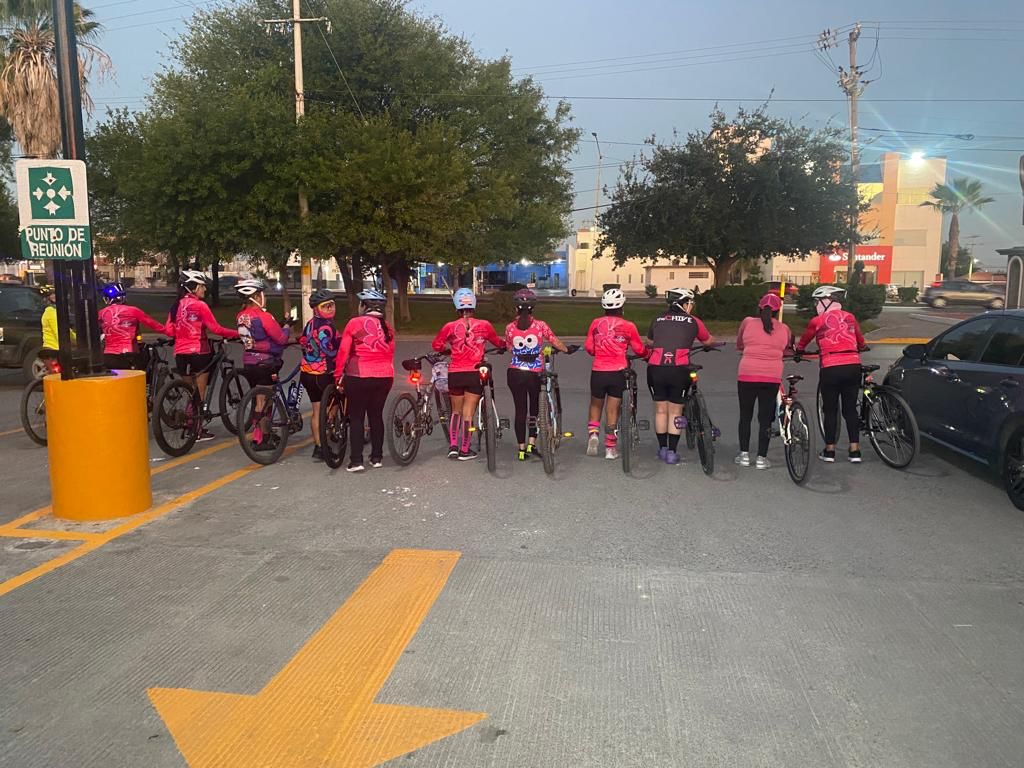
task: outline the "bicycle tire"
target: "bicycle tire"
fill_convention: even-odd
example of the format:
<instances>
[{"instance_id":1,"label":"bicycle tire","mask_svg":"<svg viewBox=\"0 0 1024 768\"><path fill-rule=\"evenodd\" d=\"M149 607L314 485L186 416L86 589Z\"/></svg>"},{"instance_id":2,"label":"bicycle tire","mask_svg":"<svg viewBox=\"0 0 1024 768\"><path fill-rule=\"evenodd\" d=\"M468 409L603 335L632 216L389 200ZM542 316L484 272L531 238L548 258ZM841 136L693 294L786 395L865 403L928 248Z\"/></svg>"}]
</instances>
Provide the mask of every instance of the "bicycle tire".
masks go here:
<instances>
[{"instance_id":1,"label":"bicycle tire","mask_svg":"<svg viewBox=\"0 0 1024 768\"><path fill-rule=\"evenodd\" d=\"M692 408L697 411L696 419L697 423L696 432L696 445L702 469L706 475L713 476L715 464L715 452L713 432L713 427L701 392L695 392L692 396Z\"/></svg>"},{"instance_id":2,"label":"bicycle tire","mask_svg":"<svg viewBox=\"0 0 1024 768\"><path fill-rule=\"evenodd\" d=\"M148 386L147 397L147 413L151 416L155 402L156 396L165 384L170 376L170 372L167 364L158 364L155 368L153 374L153 382Z\"/></svg>"},{"instance_id":3,"label":"bicycle tire","mask_svg":"<svg viewBox=\"0 0 1024 768\"><path fill-rule=\"evenodd\" d=\"M438 411L438 420L445 438L446 444L450 441L450 429L451 407L450 395L435 388L434 393L435 400Z\"/></svg>"},{"instance_id":4,"label":"bicycle tire","mask_svg":"<svg viewBox=\"0 0 1024 768\"><path fill-rule=\"evenodd\" d=\"M154 415L152 419L154 439L163 452L173 457L183 456L189 452L198 439L203 423L197 389L182 379L169 379L157 394L154 404ZM180 444L172 444L169 437L175 434L181 434Z\"/></svg>"},{"instance_id":5,"label":"bicycle tire","mask_svg":"<svg viewBox=\"0 0 1024 768\"><path fill-rule=\"evenodd\" d=\"M342 465L347 451L349 427L346 398L343 390L338 388L335 383L331 383L325 389L321 402L320 420L319 425L321 449L325 464L332 469L337 469Z\"/></svg>"},{"instance_id":6,"label":"bicycle tire","mask_svg":"<svg viewBox=\"0 0 1024 768\"><path fill-rule=\"evenodd\" d=\"M482 415L483 423L485 451L488 471L492 473L496 471L497 459L497 424L493 399L493 394L489 386L485 386L484 390Z\"/></svg>"},{"instance_id":7,"label":"bicycle tire","mask_svg":"<svg viewBox=\"0 0 1024 768\"><path fill-rule=\"evenodd\" d=\"M820 382L817 390L816 403L817 423L820 437L827 445L827 439L825 431L823 403ZM837 415L836 442L837 444L842 434L843 422L842 411L840 402L840 409Z\"/></svg>"},{"instance_id":8,"label":"bicycle tire","mask_svg":"<svg viewBox=\"0 0 1024 768\"><path fill-rule=\"evenodd\" d=\"M237 412L247 393L250 389L248 379L237 369L231 367L225 371L219 394L219 409L221 421L228 432L234 435L239 435L239 430Z\"/></svg>"},{"instance_id":9,"label":"bicycle tire","mask_svg":"<svg viewBox=\"0 0 1024 768\"><path fill-rule=\"evenodd\" d=\"M392 459L398 465L407 466L416 458L422 437L418 416L417 397L407 392L394 399L385 420L388 449ZM404 450L399 444L399 439L403 439L406 443Z\"/></svg>"},{"instance_id":10,"label":"bicycle tire","mask_svg":"<svg viewBox=\"0 0 1024 768\"><path fill-rule=\"evenodd\" d=\"M237 409L238 440L247 457L255 463L267 466L279 461L287 447L290 431L290 422L286 405L276 388L268 386L257 386L247 392ZM257 420L269 419L270 434L277 439L274 448L267 450L256 450L257 443L250 434L250 429L255 429ZM256 414L256 398L262 396L268 398L261 414ZM262 435L265 441L268 436Z\"/></svg>"},{"instance_id":11,"label":"bicycle tire","mask_svg":"<svg viewBox=\"0 0 1024 768\"><path fill-rule=\"evenodd\" d=\"M623 394L618 427L618 447L624 473L628 475L631 471L633 462L633 435L634 391L631 386L627 386Z\"/></svg>"},{"instance_id":12,"label":"bicycle tire","mask_svg":"<svg viewBox=\"0 0 1024 768\"><path fill-rule=\"evenodd\" d=\"M545 474L552 475L555 470L555 453L557 446L554 436L554 430L552 422L551 403L547 392L542 390L537 424L538 442L541 447L541 456Z\"/></svg>"},{"instance_id":13,"label":"bicycle tire","mask_svg":"<svg viewBox=\"0 0 1024 768\"><path fill-rule=\"evenodd\" d=\"M798 486L805 484L810 476L813 463L814 445L814 430L808 422L806 411L800 402L794 401L790 409L789 431L788 440L784 445L785 460L791 480ZM783 430L783 439L786 440L787 436Z\"/></svg>"},{"instance_id":14,"label":"bicycle tire","mask_svg":"<svg viewBox=\"0 0 1024 768\"><path fill-rule=\"evenodd\" d=\"M39 446L47 447L47 437L44 380L40 378L32 381L23 389L20 406L20 412L23 429L31 440Z\"/></svg>"},{"instance_id":15,"label":"bicycle tire","mask_svg":"<svg viewBox=\"0 0 1024 768\"><path fill-rule=\"evenodd\" d=\"M696 423L694 419L690 418L690 413L691 409L689 405L691 399L687 396L686 405L684 412L684 418L686 418L685 439L687 449L691 451L695 449L696 445Z\"/></svg>"},{"instance_id":16,"label":"bicycle tire","mask_svg":"<svg viewBox=\"0 0 1024 768\"><path fill-rule=\"evenodd\" d=\"M865 397L861 405L869 410L866 419L870 444L881 460L890 467L897 469L903 469L910 465L920 450L920 434L916 419L911 408L904 398L893 389L886 387L876 387L871 397ZM895 455L887 455L878 436L879 426L893 439L892 445ZM905 438L905 452L896 446L896 433L902 434ZM881 406L878 420L875 419L876 406Z\"/></svg>"}]
</instances>

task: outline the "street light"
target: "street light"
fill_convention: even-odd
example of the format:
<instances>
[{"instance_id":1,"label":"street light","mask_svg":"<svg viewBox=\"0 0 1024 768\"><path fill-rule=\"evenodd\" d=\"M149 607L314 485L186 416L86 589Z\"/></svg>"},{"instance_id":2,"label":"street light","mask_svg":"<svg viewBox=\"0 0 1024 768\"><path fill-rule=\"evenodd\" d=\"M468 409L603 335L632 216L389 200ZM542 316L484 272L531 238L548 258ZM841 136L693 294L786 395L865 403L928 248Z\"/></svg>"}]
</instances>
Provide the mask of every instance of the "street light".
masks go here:
<instances>
[{"instance_id":1,"label":"street light","mask_svg":"<svg viewBox=\"0 0 1024 768\"><path fill-rule=\"evenodd\" d=\"M598 154L597 175L597 181L595 193L595 201L592 240L592 248L596 248L597 228L597 219L600 205L601 187L601 180L603 156L597 133L596 131L591 134L594 138ZM591 258L590 271L590 279L589 292L592 297L594 294L594 267L593 258Z\"/></svg>"},{"instance_id":2,"label":"street light","mask_svg":"<svg viewBox=\"0 0 1024 768\"><path fill-rule=\"evenodd\" d=\"M969 282L972 279L974 268L976 265L980 264L980 259L976 258L971 258L969 262L969 269L968 278Z\"/></svg>"}]
</instances>

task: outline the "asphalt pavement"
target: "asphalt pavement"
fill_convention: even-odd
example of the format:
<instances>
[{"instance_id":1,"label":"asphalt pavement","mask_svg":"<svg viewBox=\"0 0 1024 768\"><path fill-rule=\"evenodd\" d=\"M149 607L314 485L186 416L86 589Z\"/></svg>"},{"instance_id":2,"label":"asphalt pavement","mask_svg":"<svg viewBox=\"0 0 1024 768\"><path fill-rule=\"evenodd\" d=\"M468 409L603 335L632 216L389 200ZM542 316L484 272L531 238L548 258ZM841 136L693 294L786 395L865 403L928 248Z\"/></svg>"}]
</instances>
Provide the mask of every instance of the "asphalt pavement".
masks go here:
<instances>
[{"instance_id":1,"label":"asphalt pavement","mask_svg":"<svg viewBox=\"0 0 1024 768\"><path fill-rule=\"evenodd\" d=\"M735 350L702 356L701 386L721 434L715 477L705 477L693 452L676 468L656 462L654 434L644 433L640 466L626 477L620 463L585 457L582 436L563 443L553 479L536 462L516 463L512 434L505 433L496 475L479 462L448 462L439 432L426 439L414 464L351 475L311 462L305 445L274 466L255 470L221 428L185 462L171 462L151 443L155 511L144 520L75 526L48 518L47 454L16 432L19 386L0 383L0 766L148 766L502 766L955 767L1019 766L1024 749L1024 520L993 479L964 460L928 448L906 472L890 470L866 447L864 464L817 465L806 489L790 483L779 445L772 445L769 472L736 467ZM585 435L589 359L583 354L558 358L568 429ZM804 391L812 402L817 372L806 363L788 367L807 376ZM899 348L878 346L866 358L887 367ZM501 375L498 408L510 419L512 402ZM401 342L399 358L423 352L426 342ZM82 435L82 450L103 450Z\"/></svg>"}]
</instances>

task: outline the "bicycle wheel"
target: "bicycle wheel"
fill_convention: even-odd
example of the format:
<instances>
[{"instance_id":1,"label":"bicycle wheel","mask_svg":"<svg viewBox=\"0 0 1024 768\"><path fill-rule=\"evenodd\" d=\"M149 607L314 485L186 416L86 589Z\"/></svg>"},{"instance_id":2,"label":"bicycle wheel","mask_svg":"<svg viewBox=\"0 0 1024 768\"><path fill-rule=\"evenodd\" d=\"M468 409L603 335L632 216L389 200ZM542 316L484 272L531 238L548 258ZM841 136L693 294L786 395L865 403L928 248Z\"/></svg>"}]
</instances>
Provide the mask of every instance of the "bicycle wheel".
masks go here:
<instances>
[{"instance_id":1,"label":"bicycle wheel","mask_svg":"<svg viewBox=\"0 0 1024 768\"><path fill-rule=\"evenodd\" d=\"M219 395L219 409L221 421L229 433L237 435L239 431L237 413L239 407L250 388L248 380L239 370L232 367L225 370L223 380Z\"/></svg>"},{"instance_id":2,"label":"bicycle wheel","mask_svg":"<svg viewBox=\"0 0 1024 768\"><path fill-rule=\"evenodd\" d=\"M715 453L713 427L701 392L696 392L692 394L691 416L696 422L696 445L702 468L705 474L709 476L713 475L714 471Z\"/></svg>"},{"instance_id":3,"label":"bicycle wheel","mask_svg":"<svg viewBox=\"0 0 1024 768\"><path fill-rule=\"evenodd\" d=\"M788 425L783 428L784 451L787 468L792 481L798 485L803 485L809 477L814 451L814 432L808 421L807 415L801 403L795 401L790 408L789 421Z\"/></svg>"},{"instance_id":4,"label":"bicycle wheel","mask_svg":"<svg viewBox=\"0 0 1024 768\"><path fill-rule=\"evenodd\" d=\"M170 379L157 394L154 405L155 416L152 420L154 437L161 450L170 456L179 457L189 452L197 440L203 423L200 403L197 390L191 385L180 379Z\"/></svg>"},{"instance_id":5,"label":"bicycle wheel","mask_svg":"<svg viewBox=\"0 0 1024 768\"><path fill-rule=\"evenodd\" d=\"M157 394L162 388L170 376L170 373L167 365L158 363L155 367L152 374L152 381L147 384L147 410L150 416L152 414Z\"/></svg>"},{"instance_id":6,"label":"bicycle wheel","mask_svg":"<svg viewBox=\"0 0 1024 768\"><path fill-rule=\"evenodd\" d=\"M403 393L393 401L385 421L388 449L392 459L398 465L409 465L417 456L422 436L418 423L417 400L412 393Z\"/></svg>"},{"instance_id":7,"label":"bicycle wheel","mask_svg":"<svg viewBox=\"0 0 1024 768\"><path fill-rule=\"evenodd\" d=\"M825 429L824 412L821 388L820 383L817 390L816 404L817 422L820 437L827 443ZM842 432L843 422L841 411L837 413L836 440L837 444Z\"/></svg>"},{"instance_id":8,"label":"bicycle wheel","mask_svg":"<svg viewBox=\"0 0 1024 768\"><path fill-rule=\"evenodd\" d=\"M690 417L690 413L691 409L689 405L690 401L689 396L685 401L687 404L684 410L684 418L686 419L685 434L685 440L687 449L692 451L696 445L696 439L697 427L696 420Z\"/></svg>"},{"instance_id":9,"label":"bicycle wheel","mask_svg":"<svg viewBox=\"0 0 1024 768\"><path fill-rule=\"evenodd\" d=\"M908 403L895 391L886 387L876 387L870 396L865 395L861 406L868 409L866 421L870 443L878 456L889 466L898 469L906 468L913 461L920 449L920 436L916 419Z\"/></svg>"},{"instance_id":10,"label":"bicycle wheel","mask_svg":"<svg viewBox=\"0 0 1024 768\"><path fill-rule=\"evenodd\" d=\"M496 469L497 455L497 424L493 396L490 387L485 387L482 414L483 422L480 427L484 430L485 447L488 471L493 473Z\"/></svg>"},{"instance_id":11,"label":"bicycle wheel","mask_svg":"<svg viewBox=\"0 0 1024 768\"><path fill-rule=\"evenodd\" d=\"M44 389L44 380L40 378L32 381L23 390L20 407L22 425L26 433L37 445L46 446L47 442L46 415Z\"/></svg>"},{"instance_id":12,"label":"bicycle wheel","mask_svg":"<svg viewBox=\"0 0 1024 768\"><path fill-rule=\"evenodd\" d=\"M435 388L434 395L438 411L438 421L441 427L447 444L450 439L451 402L450 397L447 391L443 392Z\"/></svg>"},{"instance_id":13,"label":"bicycle wheel","mask_svg":"<svg viewBox=\"0 0 1024 768\"><path fill-rule=\"evenodd\" d=\"M634 429L635 425L633 419L635 404L633 387L627 386L623 394L618 427L618 445L624 473L629 474L632 470L634 447Z\"/></svg>"},{"instance_id":14,"label":"bicycle wheel","mask_svg":"<svg viewBox=\"0 0 1024 768\"><path fill-rule=\"evenodd\" d=\"M544 470L549 476L555 472L555 453L557 446L554 434L554 427L552 419L551 402L547 391L541 391L537 424L538 438L538 443L541 449L541 454Z\"/></svg>"},{"instance_id":15,"label":"bicycle wheel","mask_svg":"<svg viewBox=\"0 0 1024 768\"><path fill-rule=\"evenodd\" d=\"M274 464L280 459L286 449L290 433L290 422L286 404L274 387L258 386L248 391L237 408L238 420L238 438L244 452L253 462L263 465ZM263 399L262 405L258 404L258 399Z\"/></svg>"},{"instance_id":16,"label":"bicycle wheel","mask_svg":"<svg viewBox=\"0 0 1024 768\"><path fill-rule=\"evenodd\" d=\"M321 403L319 431L321 448L324 460L328 467L335 469L342 465L347 451L349 427L346 398L343 390L338 388L336 384L332 383L325 388Z\"/></svg>"}]
</instances>

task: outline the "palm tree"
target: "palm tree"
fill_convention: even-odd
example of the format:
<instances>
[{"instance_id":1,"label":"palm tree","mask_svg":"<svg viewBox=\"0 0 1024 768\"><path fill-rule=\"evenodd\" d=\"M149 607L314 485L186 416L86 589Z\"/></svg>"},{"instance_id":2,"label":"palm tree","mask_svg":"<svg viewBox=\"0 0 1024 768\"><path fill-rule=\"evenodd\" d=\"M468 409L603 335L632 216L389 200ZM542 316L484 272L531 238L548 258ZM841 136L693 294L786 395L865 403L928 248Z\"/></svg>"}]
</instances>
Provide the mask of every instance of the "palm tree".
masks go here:
<instances>
[{"instance_id":1,"label":"palm tree","mask_svg":"<svg viewBox=\"0 0 1024 768\"><path fill-rule=\"evenodd\" d=\"M960 254L959 236L960 232L959 221L959 213L977 210L995 199L983 196L981 182L962 177L953 180L950 184L936 184L929 194L933 199L919 204L923 207L929 207L951 216L948 236L949 254ZM951 256L944 272L950 276L955 276L955 256Z\"/></svg>"},{"instance_id":2,"label":"palm tree","mask_svg":"<svg viewBox=\"0 0 1024 768\"><path fill-rule=\"evenodd\" d=\"M9 123L24 154L31 157L55 157L60 147L61 135L57 81L55 41L50 0L4 0L0 5L0 83L0 113ZM91 115L93 103L87 92L87 84L94 71L101 79L112 70L110 59L95 43L101 26L93 20L94 14L76 3L74 7L83 105Z\"/></svg>"}]
</instances>

